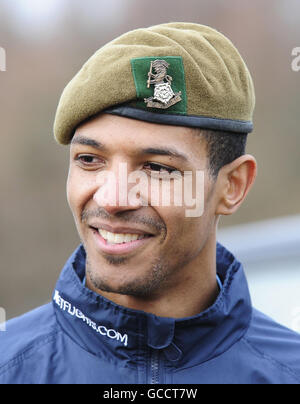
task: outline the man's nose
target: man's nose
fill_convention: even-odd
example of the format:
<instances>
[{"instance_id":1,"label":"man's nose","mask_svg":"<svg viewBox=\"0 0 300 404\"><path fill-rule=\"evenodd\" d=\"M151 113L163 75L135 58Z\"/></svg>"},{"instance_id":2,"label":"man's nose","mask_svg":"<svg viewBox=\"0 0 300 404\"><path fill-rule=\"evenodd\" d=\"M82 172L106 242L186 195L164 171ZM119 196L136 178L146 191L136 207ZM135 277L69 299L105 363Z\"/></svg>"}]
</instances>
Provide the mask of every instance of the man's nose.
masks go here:
<instances>
[{"instance_id":1,"label":"man's nose","mask_svg":"<svg viewBox=\"0 0 300 404\"><path fill-rule=\"evenodd\" d=\"M98 206L103 208L110 214L115 214L122 211L135 210L142 206L142 202L135 202L129 201L128 194L131 186L128 185L128 178L127 163L119 163L112 170L100 172L97 176L97 189L93 197Z\"/></svg>"}]
</instances>

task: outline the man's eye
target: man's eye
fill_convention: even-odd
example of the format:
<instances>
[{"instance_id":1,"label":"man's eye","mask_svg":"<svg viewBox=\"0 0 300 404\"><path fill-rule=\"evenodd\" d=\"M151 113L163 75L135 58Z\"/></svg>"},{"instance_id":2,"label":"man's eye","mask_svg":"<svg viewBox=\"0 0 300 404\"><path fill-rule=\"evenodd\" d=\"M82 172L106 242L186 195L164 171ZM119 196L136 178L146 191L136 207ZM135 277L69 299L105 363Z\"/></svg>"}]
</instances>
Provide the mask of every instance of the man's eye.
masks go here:
<instances>
[{"instance_id":1,"label":"man's eye","mask_svg":"<svg viewBox=\"0 0 300 404\"><path fill-rule=\"evenodd\" d=\"M163 181L165 180L168 181L171 179L176 180L181 180L182 176L182 172L178 169L162 165L154 163L146 163L144 166L149 173L151 177L151 178L156 179Z\"/></svg>"},{"instance_id":2,"label":"man's eye","mask_svg":"<svg viewBox=\"0 0 300 404\"><path fill-rule=\"evenodd\" d=\"M154 163L147 163L143 166L151 168L148 170L155 173L165 174L169 174L173 172L178 171L174 168L169 167Z\"/></svg>"},{"instance_id":3,"label":"man's eye","mask_svg":"<svg viewBox=\"0 0 300 404\"><path fill-rule=\"evenodd\" d=\"M100 161L98 157L91 155L79 155L75 157L75 160L82 164L83 165L93 165L99 163Z\"/></svg>"}]
</instances>

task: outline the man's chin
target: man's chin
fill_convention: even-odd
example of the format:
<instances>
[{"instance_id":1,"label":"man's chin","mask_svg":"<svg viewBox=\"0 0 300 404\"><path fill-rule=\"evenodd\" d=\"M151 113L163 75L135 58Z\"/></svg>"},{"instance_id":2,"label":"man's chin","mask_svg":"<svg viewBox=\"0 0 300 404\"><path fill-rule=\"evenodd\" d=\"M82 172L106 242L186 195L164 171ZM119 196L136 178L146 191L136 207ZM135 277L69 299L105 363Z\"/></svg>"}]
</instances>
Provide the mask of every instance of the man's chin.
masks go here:
<instances>
[{"instance_id":1,"label":"man's chin","mask_svg":"<svg viewBox=\"0 0 300 404\"><path fill-rule=\"evenodd\" d=\"M118 266L124 265L129 262L129 258L130 257L105 254L104 256L103 254L103 261L107 264L111 266L120 267Z\"/></svg>"},{"instance_id":2,"label":"man's chin","mask_svg":"<svg viewBox=\"0 0 300 404\"><path fill-rule=\"evenodd\" d=\"M149 296L156 294L158 290L162 287L166 278L167 277L162 265L158 262L150 264L150 268L142 270L142 266L137 266L135 270L131 265L127 266L126 263L128 259L127 257L107 256L104 259L101 270L99 272L99 264L96 265L87 258L86 263L86 268L87 286L98 293L126 295L138 298L149 298Z\"/></svg>"},{"instance_id":3,"label":"man's chin","mask_svg":"<svg viewBox=\"0 0 300 404\"><path fill-rule=\"evenodd\" d=\"M99 294L104 296L113 301L115 295L119 295L128 296L141 299L145 299L150 297L154 293L157 288L157 285L154 285L152 281L151 284L145 282L135 281L128 282L121 284L117 282L104 281L103 279L99 279L89 276L89 279L87 283L88 286L91 286L91 289L95 291Z\"/></svg>"}]
</instances>

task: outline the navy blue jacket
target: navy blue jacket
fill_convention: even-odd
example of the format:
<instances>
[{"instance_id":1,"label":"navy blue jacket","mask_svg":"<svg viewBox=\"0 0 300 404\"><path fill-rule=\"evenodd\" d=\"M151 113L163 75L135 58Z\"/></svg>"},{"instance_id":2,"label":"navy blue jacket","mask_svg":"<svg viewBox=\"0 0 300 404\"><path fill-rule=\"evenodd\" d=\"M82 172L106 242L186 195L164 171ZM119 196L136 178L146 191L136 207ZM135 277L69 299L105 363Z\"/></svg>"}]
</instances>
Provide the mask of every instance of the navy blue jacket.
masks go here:
<instances>
[{"instance_id":1,"label":"navy blue jacket","mask_svg":"<svg viewBox=\"0 0 300 404\"><path fill-rule=\"evenodd\" d=\"M242 266L226 249L217 245L217 271L223 287L215 303L205 311L196 316L182 319L164 318L119 306L86 288L82 283L85 273L85 251L81 245L68 260L56 285L52 302L34 310L18 318L8 321L5 332L0 332L0 383L32 383L103 384L108 383L139 384L143 383L250 384L300 384L300 335L278 324L252 307L247 284Z\"/></svg>"}]
</instances>

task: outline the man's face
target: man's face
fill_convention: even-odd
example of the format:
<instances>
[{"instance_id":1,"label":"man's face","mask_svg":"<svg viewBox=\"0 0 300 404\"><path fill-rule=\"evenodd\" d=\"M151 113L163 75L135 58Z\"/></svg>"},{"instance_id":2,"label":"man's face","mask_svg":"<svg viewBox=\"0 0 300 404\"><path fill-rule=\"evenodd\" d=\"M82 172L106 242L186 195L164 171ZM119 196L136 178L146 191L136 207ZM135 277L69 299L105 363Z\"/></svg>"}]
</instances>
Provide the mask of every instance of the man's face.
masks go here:
<instances>
[{"instance_id":1,"label":"man's face","mask_svg":"<svg viewBox=\"0 0 300 404\"><path fill-rule=\"evenodd\" d=\"M203 263L203 251L214 230L215 220L214 184L208 173L205 145L194 130L188 128L154 124L106 114L102 114L78 127L73 138L70 150L70 166L67 187L68 201L74 217L80 238L87 254L87 277L97 290L140 297L147 297L167 293L168 289L175 291L182 283L193 280L199 263ZM193 179L197 170L204 171L204 214L200 217L186 217L186 206L175 206L173 199L168 206L151 206L151 176L161 170L166 173L175 170L183 174L188 171L193 173ZM131 205L126 203L121 206L118 194L123 192L120 175L120 163L126 164L128 175L137 170L149 179L147 205L145 201L147 193L140 192L145 204ZM101 197L115 187L116 203L114 207ZM114 233L132 235L131 240L137 236L144 239L131 241L129 235L126 242L122 237L112 239ZM101 173L105 170L113 174L115 182L110 177L102 184L100 180ZM127 192L136 185L128 184ZM171 180L171 192L174 185ZM156 180L161 184L164 180ZM110 245L112 241L118 243ZM195 197L195 185L193 191Z\"/></svg>"}]
</instances>

